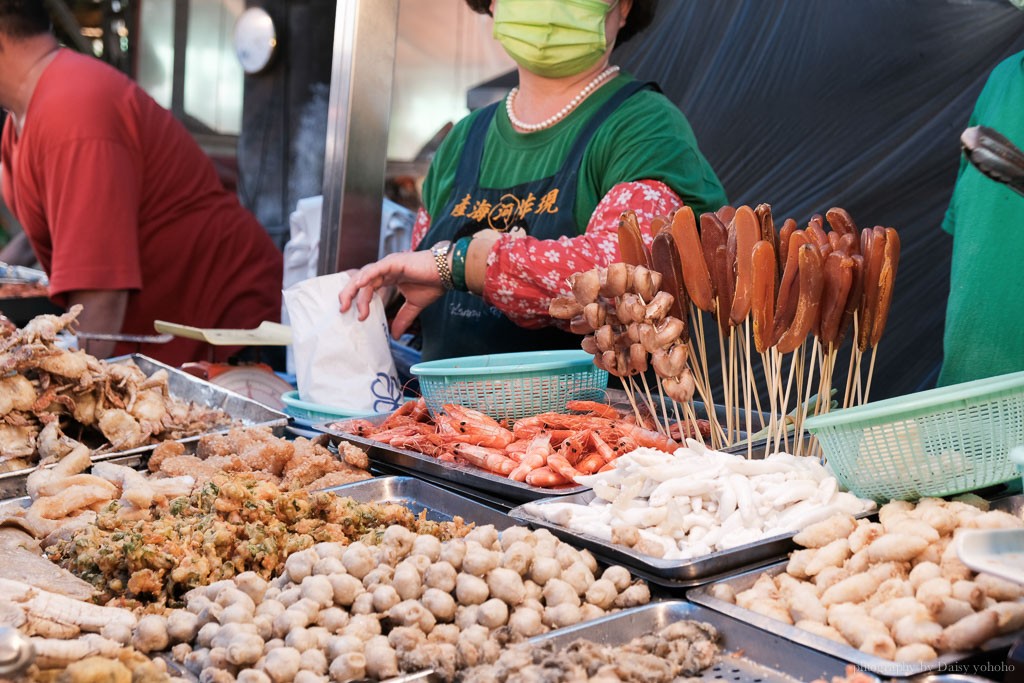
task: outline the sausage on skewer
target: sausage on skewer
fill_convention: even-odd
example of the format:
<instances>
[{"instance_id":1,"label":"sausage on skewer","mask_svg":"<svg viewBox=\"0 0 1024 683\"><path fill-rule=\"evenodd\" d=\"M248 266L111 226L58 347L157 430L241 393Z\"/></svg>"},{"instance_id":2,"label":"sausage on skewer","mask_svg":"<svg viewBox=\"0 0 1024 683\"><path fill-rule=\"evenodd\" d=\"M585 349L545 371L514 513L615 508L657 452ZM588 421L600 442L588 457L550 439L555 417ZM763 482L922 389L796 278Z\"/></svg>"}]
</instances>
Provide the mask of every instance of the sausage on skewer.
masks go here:
<instances>
[{"instance_id":1,"label":"sausage on skewer","mask_svg":"<svg viewBox=\"0 0 1024 683\"><path fill-rule=\"evenodd\" d=\"M791 326L795 315L799 297L799 248L808 243L809 239L804 231L797 230L792 233L787 241L789 250L786 260L778 292L772 336L773 343L777 343L782 334Z\"/></svg>"},{"instance_id":2,"label":"sausage on skewer","mask_svg":"<svg viewBox=\"0 0 1024 683\"><path fill-rule=\"evenodd\" d=\"M870 338L870 345L873 347L877 346L886 324L892 299L894 282L897 270L901 246L898 234L894 228L886 228L885 233L885 244L884 255L878 283L876 308Z\"/></svg>"},{"instance_id":3,"label":"sausage on skewer","mask_svg":"<svg viewBox=\"0 0 1024 683\"><path fill-rule=\"evenodd\" d=\"M624 263L640 266L650 267L649 253L643 241L642 234L634 211L627 210L621 214L618 229L618 234L621 257Z\"/></svg>"},{"instance_id":4,"label":"sausage on skewer","mask_svg":"<svg viewBox=\"0 0 1024 683\"><path fill-rule=\"evenodd\" d=\"M857 235L859 232L855 223L852 217L845 209L838 207L833 207L826 211L825 217L832 230L842 235L850 234Z\"/></svg>"},{"instance_id":5,"label":"sausage on skewer","mask_svg":"<svg viewBox=\"0 0 1024 683\"><path fill-rule=\"evenodd\" d=\"M819 313L823 283L823 271L820 253L815 245L809 243L800 246L798 255L800 288L796 312L791 325L783 334L775 346L781 354L795 351L807 337Z\"/></svg>"},{"instance_id":6,"label":"sausage on skewer","mask_svg":"<svg viewBox=\"0 0 1024 683\"><path fill-rule=\"evenodd\" d=\"M775 313L775 281L777 269L774 248L770 242L762 240L756 243L752 252L752 282L751 309L755 347L758 353L764 353L771 347Z\"/></svg>"},{"instance_id":7,"label":"sausage on skewer","mask_svg":"<svg viewBox=\"0 0 1024 683\"><path fill-rule=\"evenodd\" d=\"M672 224L672 233L681 261L683 281L689 296L698 309L708 311L714 311L714 292L708 267L698 233L693 212L689 207L683 206L674 213Z\"/></svg>"},{"instance_id":8,"label":"sausage on skewer","mask_svg":"<svg viewBox=\"0 0 1024 683\"><path fill-rule=\"evenodd\" d=\"M817 333L823 347L827 349L836 344L840 325L852 285L854 262L852 257L843 255L840 251L832 251L825 261L824 270L824 285L822 297L820 324Z\"/></svg>"},{"instance_id":9,"label":"sausage on skewer","mask_svg":"<svg viewBox=\"0 0 1024 683\"><path fill-rule=\"evenodd\" d=\"M753 273L752 256L754 246L759 240L761 232L760 225L756 215L749 206L742 206L737 209L732 223L735 233L735 257L734 266L736 282L730 310L730 320L733 326L741 325L750 313L751 301L752 277Z\"/></svg>"},{"instance_id":10,"label":"sausage on skewer","mask_svg":"<svg viewBox=\"0 0 1024 683\"><path fill-rule=\"evenodd\" d=\"M883 228L876 226L871 232L871 237L867 239L867 250L864 254L864 265L865 269L863 282L859 316L859 323L857 345L862 354L870 346L870 340L878 305L878 287L885 255L886 234ZM862 247L866 244L862 232Z\"/></svg>"}]
</instances>

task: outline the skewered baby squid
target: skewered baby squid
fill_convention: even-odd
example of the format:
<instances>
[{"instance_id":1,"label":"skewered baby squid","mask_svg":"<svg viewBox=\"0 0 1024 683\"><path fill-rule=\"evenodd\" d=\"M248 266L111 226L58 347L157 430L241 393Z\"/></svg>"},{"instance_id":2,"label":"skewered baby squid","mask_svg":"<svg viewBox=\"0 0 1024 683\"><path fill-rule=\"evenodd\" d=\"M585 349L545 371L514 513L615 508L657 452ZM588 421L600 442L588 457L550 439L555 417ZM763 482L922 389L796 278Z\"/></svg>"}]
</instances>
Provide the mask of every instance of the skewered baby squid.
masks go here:
<instances>
[{"instance_id":1,"label":"skewered baby squid","mask_svg":"<svg viewBox=\"0 0 1024 683\"><path fill-rule=\"evenodd\" d=\"M572 296L557 297L550 304L549 313L553 318L569 320L572 331L585 335L580 347L593 355L595 365L618 377L634 376L653 368L662 381L665 394L676 401L687 402L692 398L694 385L687 366L687 349L688 331L680 297L668 292L667 282L674 291L685 293L678 253L671 232L662 232L655 240L652 257L670 275L639 265L616 263L574 274L570 279Z\"/></svg>"}]
</instances>

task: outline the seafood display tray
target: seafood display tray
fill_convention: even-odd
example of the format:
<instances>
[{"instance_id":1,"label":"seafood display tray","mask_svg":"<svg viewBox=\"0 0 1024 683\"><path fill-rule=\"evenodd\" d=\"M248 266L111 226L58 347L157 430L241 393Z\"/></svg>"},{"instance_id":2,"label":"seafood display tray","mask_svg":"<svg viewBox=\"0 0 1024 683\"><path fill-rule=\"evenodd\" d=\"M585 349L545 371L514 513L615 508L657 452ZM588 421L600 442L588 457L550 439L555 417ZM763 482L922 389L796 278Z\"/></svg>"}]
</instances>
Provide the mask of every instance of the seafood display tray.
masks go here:
<instances>
[{"instance_id":1,"label":"seafood display tray","mask_svg":"<svg viewBox=\"0 0 1024 683\"><path fill-rule=\"evenodd\" d=\"M171 396L208 407L222 409L233 419L247 426L270 426L279 436L289 421L287 415L234 392L216 385L141 354L111 358L109 362L125 362L131 359L148 377L160 370L166 370L168 374L168 388ZM37 468L33 467L0 474L0 498L11 498L24 495L26 478ZM121 464L136 466L132 463L121 461L129 456L138 456L140 460L155 448L156 443L127 450L99 454L92 457L93 462L116 460ZM180 443L187 444L198 441L202 435L179 438ZM230 426L210 430L205 434L222 433L228 431Z\"/></svg>"},{"instance_id":2,"label":"seafood display tray","mask_svg":"<svg viewBox=\"0 0 1024 683\"><path fill-rule=\"evenodd\" d=\"M685 597L691 601L740 620L767 635L778 636L820 653L829 655L852 663L860 670L891 678L905 678L933 671L949 671L954 669L953 664L975 656L979 652L947 653L933 660L917 663L895 662L865 653L852 647L838 643L714 597L711 593L713 586L726 585L738 593L751 587L763 572L775 576L785 571L787 562L783 561L769 566L747 571L708 585L702 586L689 591ZM1007 648L1020 636L1020 632L993 638L985 644L981 651L995 651Z\"/></svg>"},{"instance_id":3,"label":"seafood display tray","mask_svg":"<svg viewBox=\"0 0 1024 683\"><path fill-rule=\"evenodd\" d=\"M317 429L334 437L351 442L365 451L372 462L378 462L397 467L409 473L420 474L458 486L462 486L492 494L500 499L523 503L553 496L564 496L586 491L587 487L577 485L546 488L536 487L495 474L469 464L449 463L418 452L396 448L386 444L335 429L331 426L342 419L315 425ZM385 414L368 418L371 423L378 424L388 418Z\"/></svg>"},{"instance_id":4,"label":"seafood display tray","mask_svg":"<svg viewBox=\"0 0 1024 683\"><path fill-rule=\"evenodd\" d=\"M603 539L556 524L519 506L509 512L510 516L534 528L545 528L564 540L588 549L598 557L628 567L650 582L669 588L690 588L756 565L765 565L785 555L795 547L792 539L796 531L769 537L730 549L688 559L665 559L639 553L625 546L617 545ZM565 503L587 505L595 498L594 492L589 490L578 494L535 501L536 506ZM858 516L871 516L872 512L865 512Z\"/></svg>"},{"instance_id":5,"label":"seafood display tray","mask_svg":"<svg viewBox=\"0 0 1024 683\"><path fill-rule=\"evenodd\" d=\"M340 496L350 497L361 503L397 503L407 507L417 514L426 511L427 519L438 521L451 521L456 515L469 522L481 525L491 524L499 531L518 524L504 513L455 493L413 477L389 476L370 479L323 489Z\"/></svg>"}]
</instances>

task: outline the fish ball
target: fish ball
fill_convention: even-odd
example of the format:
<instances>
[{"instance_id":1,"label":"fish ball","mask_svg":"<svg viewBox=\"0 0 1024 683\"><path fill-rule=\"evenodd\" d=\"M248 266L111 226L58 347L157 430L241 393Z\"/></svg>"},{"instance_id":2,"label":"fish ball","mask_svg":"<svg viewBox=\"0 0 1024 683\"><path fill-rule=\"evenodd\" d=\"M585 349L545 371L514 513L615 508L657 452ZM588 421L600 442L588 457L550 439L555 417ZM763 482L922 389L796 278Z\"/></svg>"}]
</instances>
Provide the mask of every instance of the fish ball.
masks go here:
<instances>
[{"instance_id":1,"label":"fish ball","mask_svg":"<svg viewBox=\"0 0 1024 683\"><path fill-rule=\"evenodd\" d=\"M356 636L350 635L342 635L340 636L334 636L328 640L326 651L329 658L332 660L345 653L356 652L363 653L364 641Z\"/></svg>"},{"instance_id":2,"label":"fish ball","mask_svg":"<svg viewBox=\"0 0 1024 683\"><path fill-rule=\"evenodd\" d=\"M397 652L406 652L414 650L427 642L427 636L417 627L410 627L400 626L392 629L388 636L388 642ZM434 628L435 632L439 630L441 626Z\"/></svg>"},{"instance_id":3,"label":"fish ball","mask_svg":"<svg viewBox=\"0 0 1024 683\"><path fill-rule=\"evenodd\" d=\"M486 584L492 597L503 601L512 607L521 603L525 598L525 589L520 573L510 568L498 567L487 573ZM580 567L585 571L587 569Z\"/></svg>"},{"instance_id":4,"label":"fish ball","mask_svg":"<svg viewBox=\"0 0 1024 683\"><path fill-rule=\"evenodd\" d=\"M615 585L609 579L603 578L592 582L585 592L585 597L587 602L604 610L610 609L618 595Z\"/></svg>"},{"instance_id":5,"label":"fish ball","mask_svg":"<svg viewBox=\"0 0 1024 683\"><path fill-rule=\"evenodd\" d=\"M647 604L650 600L650 592L648 587L645 583L639 582L628 587L623 592L619 594L614 603L615 607L626 608Z\"/></svg>"},{"instance_id":6,"label":"fish ball","mask_svg":"<svg viewBox=\"0 0 1024 683\"><path fill-rule=\"evenodd\" d=\"M421 601L424 606L431 612L438 621L449 622L455 617L456 607L455 599L447 592L434 588L428 588L423 594Z\"/></svg>"},{"instance_id":7,"label":"fish ball","mask_svg":"<svg viewBox=\"0 0 1024 683\"><path fill-rule=\"evenodd\" d=\"M465 573L461 573L457 576L456 583L456 597L460 605L473 605L483 603L489 596L489 589L487 583L480 577Z\"/></svg>"},{"instance_id":8,"label":"fish ball","mask_svg":"<svg viewBox=\"0 0 1024 683\"><path fill-rule=\"evenodd\" d=\"M252 600L254 604L261 602L264 598L270 584L262 577L253 571L247 571L239 574L233 579L238 589L244 593Z\"/></svg>"},{"instance_id":9,"label":"fish ball","mask_svg":"<svg viewBox=\"0 0 1024 683\"><path fill-rule=\"evenodd\" d=\"M544 600L547 606L551 607L563 604L571 604L577 606L581 605L579 594L572 585L561 579L551 579L544 584L543 595Z\"/></svg>"},{"instance_id":10,"label":"fish ball","mask_svg":"<svg viewBox=\"0 0 1024 683\"><path fill-rule=\"evenodd\" d=\"M563 603L558 605L546 607L542 618L543 623L552 628L561 628L581 622L581 611L579 606L568 603Z\"/></svg>"},{"instance_id":11,"label":"fish ball","mask_svg":"<svg viewBox=\"0 0 1024 683\"><path fill-rule=\"evenodd\" d=\"M340 557L326 557L318 560L313 566L312 571L313 575L329 576L333 574L347 573Z\"/></svg>"},{"instance_id":12,"label":"fish ball","mask_svg":"<svg viewBox=\"0 0 1024 683\"><path fill-rule=\"evenodd\" d=\"M849 536L849 542L851 553L857 553L866 548L875 540L884 534L885 530L882 524L860 520L857 527Z\"/></svg>"},{"instance_id":13,"label":"fish ball","mask_svg":"<svg viewBox=\"0 0 1024 683\"><path fill-rule=\"evenodd\" d=\"M396 593L402 600L419 598L422 592L423 584L423 577L413 564L403 560L395 569L391 584Z\"/></svg>"},{"instance_id":14,"label":"fish ball","mask_svg":"<svg viewBox=\"0 0 1024 683\"><path fill-rule=\"evenodd\" d=\"M916 563L909 573L908 578L915 591L925 582L929 580L941 577L941 570L938 564L928 561Z\"/></svg>"},{"instance_id":15,"label":"fish ball","mask_svg":"<svg viewBox=\"0 0 1024 683\"><path fill-rule=\"evenodd\" d=\"M480 605L477 617L477 622L482 625L490 629L495 629L504 625L508 621L509 615L509 606L503 601L496 598L491 598Z\"/></svg>"},{"instance_id":16,"label":"fish ball","mask_svg":"<svg viewBox=\"0 0 1024 683\"><path fill-rule=\"evenodd\" d=\"M326 655L322 650L314 648L315 649L309 649L301 653L300 660L300 673L307 671L320 676L326 674L328 670L328 663Z\"/></svg>"},{"instance_id":17,"label":"fish ball","mask_svg":"<svg viewBox=\"0 0 1024 683\"><path fill-rule=\"evenodd\" d=\"M567 568L564 568L561 575L561 579L572 585L579 595L584 595L589 587L594 581L594 575L582 564L575 564Z\"/></svg>"},{"instance_id":18,"label":"fish ball","mask_svg":"<svg viewBox=\"0 0 1024 683\"><path fill-rule=\"evenodd\" d=\"M135 627L131 642L134 647L141 652L145 653L164 650L169 646L170 642L167 619L162 616L154 614L150 614L141 617Z\"/></svg>"},{"instance_id":19,"label":"fish ball","mask_svg":"<svg viewBox=\"0 0 1024 683\"><path fill-rule=\"evenodd\" d=\"M460 630L456 624L452 623L448 624L439 624L434 627L427 639L429 642L446 643L453 645L457 643Z\"/></svg>"},{"instance_id":20,"label":"fish ball","mask_svg":"<svg viewBox=\"0 0 1024 683\"><path fill-rule=\"evenodd\" d=\"M547 557L535 555L530 571L529 577L532 581L541 586L545 586L549 580L559 578L562 571L562 567L558 560L552 557Z\"/></svg>"},{"instance_id":21,"label":"fish ball","mask_svg":"<svg viewBox=\"0 0 1024 683\"><path fill-rule=\"evenodd\" d=\"M502 531L500 535L500 546L502 550L506 551L513 545L519 542L523 542L531 546L531 548L535 545L536 541L533 534L528 527L522 526L514 526Z\"/></svg>"},{"instance_id":22,"label":"fish ball","mask_svg":"<svg viewBox=\"0 0 1024 683\"><path fill-rule=\"evenodd\" d=\"M515 633L525 638L529 638L544 632L544 627L541 613L533 609L520 607L516 609L509 618L509 627Z\"/></svg>"},{"instance_id":23,"label":"fish ball","mask_svg":"<svg viewBox=\"0 0 1024 683\"><path fill-rule=\"evenodd\" d=\"M281 647L272 650L265 656L263 670L271 679L275 683L284 683L293 680L299 669L302 654L293 648Z\"/></svg>"},{"instance_id":24,"label":"fish ball","mask_svg":"<svg viewBox=\"0 0 1024 683\"><path fill-rule=\"evenodd\" d=\"M329 668L329 672L331 680L340 683L345 683L352 680L364 678L366 674L366 659L363 653L352 652L341 655L333 660Z\"/></svg>"},{"instance_id":25,"label":"fish ball","mask_svg":"<svg viewBox=\"0 0 1024 683\"><path fill-rule=\"evenodd\" d=\"M494 525L484 525L475 527L465 537L467 544L475 542L486 549L492 549L497 545L499 535Z\"/></svg>"},{"instance_id":26,"label":"fish ball","mask_svg":"<svg viewBox=\"0 0 1024 683\"><path fill-rule=\"evenodd\" d=\"M500 559L500 555L495 551L487 549L479 544L472 541L467 541L467 550L462 562L462 572L482 577L498 566Z\"/></svg>"},{"instance_id":27,"label":"fish ball","mask_svg":"<svg viewBox=\"0 0 1024 683\"><path fill-rule=\"evenodd\" d=\"M413 544L418 535L401 525L393 524L386 529L381 539L381 546L389 546L394 549L399 557L405 557L412 550Z\"/></svg>"},{"instance_id":28,"label":"fish ball","mask_svg":"<svg viewBox=\"0 0 1024 683\"><path fill-rule=\"evenodd\" d=\"M415 600L405 600L390 608L387 613L388 618L394 623L404 626L417 626L425 633L429 633L437 622L436 618L423 604Z\"/></svg>"},{"instance_id":29,"label":"fish ball","mask_svg":"<svg viewBox=\"0 0 1024 683\"><path fill-rule=\"evenodd\" d=\"M929 615L912 614L900 618L891 626L891 633L897 645L902 646L918 643L922 643L934 647L943 633L943 627L931 619Z\"/></svg>"},{"instance_id":30,"label":"fish ball","mask_svg":"<svg viewBox=\"0 0 1024 683\"><path fill-rule=\"evenodd\" d=\"M330 581L326 576L320 575L310 575L301 580L301 593L303 598L311 600L321 607L331 607L334 603L334 590Z\"/></svg>"},{"instance_id":31,"label":"fish ball","mask_svg":"<svg viewBox=\"0 0 1024 683\"><path fill-rule=\"evenodd\" d=\"M600 578L611 581L616 590L620 592L624 590L631 584L632 580L630 572L624 567L617 565L611 565L605 569Z\"/></svg>"},{"instance_id":32,"label":"fish ball","mask_svg":"<svg viewBox=\"0 0 1024 683\"><path fill-rule=\"evenodd\" d=\"M850 548L848 539L844 538L840 538L831 542L815 551L813 556L808 562L804 571L809 576L813 576L817 574L825 568L831 566L842 567L846 559L850 557Z\"/></svg>"},{"instance_id":33,"label":"fish ball","mask_svg":"<svg viewBox=\"0 0 1024 683\"><path fill-rule=\"evenodd\" d=\"M382 680L398 676L399 672L397 653L389 644L387 638L382 637L376 638L367 643L364 654L366 662L365 666L367 675L378 680Z\"/></svg>"},{"instance_id":34,"label":"fish ball","mask_svg":"<svg viewBox=\"0 0 1024 683\"><path fill-rule=\"evenodd\" d=\"M1024 586L987 573L979 573L974 579L975 584L979 586L987 596L1001 602L1006 601L1012 601L1024 597Z\"/></svg>"},{"instance_id":35,"label":"fish ball","mask_svg":"<svg viewBox=\"0 0 1024 683\"><path fill-rule=\"evenodd\" d=\"M316 623L326 629L331 633L336 633L348 624L350 616L348 612L338 607L331 607L321 611L317 616Z\"/></svg>"},{"instance_id":36,"label":"fish ball","mask_svg":"<svg viewBox=\"0 0 1024 683\"><path fill-rule=\"evenodd\" d=\"M428 567L424 573L424 584L429 588L435 588L446 592L450 592L455 589L458 572L451 564L445 561L438 561Z\"/></svg>"},{"instance_id":37,"label":"fish ball","mask_svg":"<svg viewBox=\"0 0 1024 683\"><path fill-rule=\"evenodd\" d=\"M300 653L310 649L318 648L319 642L316 634L304 628L294 629L285 636L285 646L294 648L300 652Z\"/></svg>"},{"instance_id":38,"label":"fish ball","mask_svg":"<svg viewBox=\"0 0 1024 683\"><path fill-rule=\"evenodd\" d=\"M603 609L593 604L585 602L580 606L580 615L581 621L587 621L599 618L606 615L606 611Z\"/></svg>"},{"instance_id":39,"label":"fish ball","mask_svg":"<svg viewBox=\"0 0 1024 683\"><path fill-rule=\"evenodd\" d=\"M478 624L477 618L479 611L479 605L457 606L455 621L456 625L463 631L470 627Z\"/></svg>"},{"instance_id":40,"label":"fish ball","mask_svg":"<svg viewBox=\"0 0 1024 683\"><path fill-rule=\"evenodd\" d=\"M342 561L348 574L360 580L364 578L376 565L372 555L368 547L359 540L350 544L345 550L342 557Z\"/></svg>"},{"instance_id":41,"label":"fish ball","mask_svg":"<svg viewBox=\"0 0 1024 683\"><path fill-rule=\"evenodd\" d=\"M559 562L563 570L578 564L583 564L583 559L579 551L568 544L560 542L557 546L555 552L555 557Z\"/></svg>"},{"instance_id":42,"label":"fish ball","mask_svg":"<svg viewBox=\"0 0 1024 683\"><path fill-rule=\"evenodd\" d=\"M530 568L534 555L534 547L524 541L518 541L508 546L505 550L501 560L501 565L516 572L521 576L526 576Z\"/></svg>"},{"instance_id":43,"label":"fish ball","mask_svg":"<svg viewBox=\"0 0 1024 683\"><path fill-rule=\"evenodd\" d=\"M524 600L541 600L543 595L543 590L541 586L531 580L528 579L523 582L524 586Z\"/></svg>"},{"instance_id":44,"label":"fish ball","mask_svg":"<svg viewBox=\"0 0 1024 683\"><path fill-rule=\"evenodd\" d=\"M346 607L351 606L357 597L365 591L361 581L353 575L347 574L337 574L327 577L332 587L334 603L340 606Z\"/></svg>"},{"instance_id":45,"label":"fish ball","mask_svg":"<svg viewBox=\"0 0 1024 683\"><path fill-rule=\"evenodd\" d=\"M321 542L314 545L313 548L320 559L332 558L341 559L343 555L346 546L336 542Z\"/></svg>"},{"instance_id":46,"label":"fish ball","mask_svg":"<svg viewBox=\"0 0 1024 683\"><path fill-rule=\"evenodd\" d=\"M443 543L439 560L448 563L457 570L460 570L464 558L467 551L467 546L464 539L452 539Z\"/></svg>"},{"instance_id":47,"label":"fish ball","mask_svg":"<svg viewBox=\"0 0 1024 683\"><path fill-rule=\"evenodd\" d=\"M292 554L285 560L285 571L290 581L299 585L304 579L312 574L312 569L315 563L319 558L315 550L310 548Z\"/></svg>"},{"instance_id":48,"label":"fish ball","mask_svg":"<svg viewBox=\"0 0 1024 683\"><path fill-rule=\"evenodd\" d=\"M431 563L437 562L440 556L442 545L440 539L434 536L427 534L420 534L414 539L412 547L411 554L414 555L427 557Z\"/></svg>"}]
</instances>

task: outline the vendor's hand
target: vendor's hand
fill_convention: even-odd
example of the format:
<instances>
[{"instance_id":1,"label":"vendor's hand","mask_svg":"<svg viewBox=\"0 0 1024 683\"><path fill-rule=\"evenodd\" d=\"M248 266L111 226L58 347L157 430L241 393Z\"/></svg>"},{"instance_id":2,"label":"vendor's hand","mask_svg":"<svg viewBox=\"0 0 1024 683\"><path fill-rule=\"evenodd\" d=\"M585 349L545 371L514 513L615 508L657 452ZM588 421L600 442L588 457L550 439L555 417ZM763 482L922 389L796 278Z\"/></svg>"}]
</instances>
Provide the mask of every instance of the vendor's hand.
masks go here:
<instances>
[{"instance_id":1,"label":"vendor's hand","mask_svg":"<svg viewBox=\"0 0 1024 683\"><path fill-rule=\"evenodd\" d=\"M379 261L365 266L353 276L339 294L340 309L342 313L348 312L355 301L359 321L368 318L370 301L377 290L393 284L405 298L405 302L396 314L391 327L393 338L398 339L407 330L422 310L442 296L444 291L431 251L417 251L391 254Z\"/></svg>"}]
</instances>

